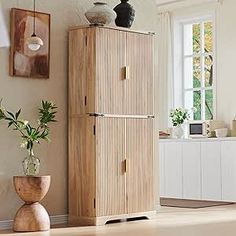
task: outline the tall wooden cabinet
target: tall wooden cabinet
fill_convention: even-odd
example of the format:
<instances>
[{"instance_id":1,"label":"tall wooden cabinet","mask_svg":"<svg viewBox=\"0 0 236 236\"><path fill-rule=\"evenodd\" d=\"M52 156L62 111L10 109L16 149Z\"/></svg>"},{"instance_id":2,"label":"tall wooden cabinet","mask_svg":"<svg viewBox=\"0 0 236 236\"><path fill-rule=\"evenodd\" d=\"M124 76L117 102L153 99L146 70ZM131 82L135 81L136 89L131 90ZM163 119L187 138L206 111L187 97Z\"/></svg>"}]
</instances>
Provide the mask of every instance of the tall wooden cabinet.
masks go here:
<instances>
[{"instance_id":1,"label":"tall wooden cabinet","mask_svg":"<svg viewBox=\"0 0 236 236\"><path fill-rule=\"evenodd\" d=\"M155 213L155 190L154 165L155 161L153 147L153 131L154 127L153 114L153 39L152 34L131 31L123 28L97 27L86 26L71 29L69 33L69 167L69 220L71 224L84 225L96 225L103 224L110 220L141 216L152 217Z\"/></svg>"}]
</instances>

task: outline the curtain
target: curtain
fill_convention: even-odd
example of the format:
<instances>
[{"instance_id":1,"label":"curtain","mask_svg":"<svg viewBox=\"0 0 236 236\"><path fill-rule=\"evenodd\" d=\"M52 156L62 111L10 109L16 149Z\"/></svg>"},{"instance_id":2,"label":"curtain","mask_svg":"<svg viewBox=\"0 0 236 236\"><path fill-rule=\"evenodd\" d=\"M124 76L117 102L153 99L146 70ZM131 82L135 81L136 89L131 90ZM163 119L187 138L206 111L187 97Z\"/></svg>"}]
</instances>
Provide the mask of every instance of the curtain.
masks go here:
<instances>
[{"instance_id":1,"label":"curtain","mask_svg":"<svg viewBox=\"0 0 236 236\"><path fill-rule=\"evenodd\" d=\"M0 47L8 47L10 43L9 42L9 38L7 28L5 24L4 18L3 16L1 2L0 5Z\"/></svg>"},{"instance_id":2,"label":"curtain","mask_svg":"<svg viewBox=\"0 0 236 236\"><path fill-rule=\"evenodd\" d=\"M159 92L158 97L158 105L159 127L160 130L167 130L168 127L170 127L169 120L169 112L172 107L173 109L173 83L172 78L173 80L172 71L172 45L171 28L170 13L166 12L159 14L159 19L158 36L157 34L158 40L158 88Z\"/></svg>"}]
</instances>

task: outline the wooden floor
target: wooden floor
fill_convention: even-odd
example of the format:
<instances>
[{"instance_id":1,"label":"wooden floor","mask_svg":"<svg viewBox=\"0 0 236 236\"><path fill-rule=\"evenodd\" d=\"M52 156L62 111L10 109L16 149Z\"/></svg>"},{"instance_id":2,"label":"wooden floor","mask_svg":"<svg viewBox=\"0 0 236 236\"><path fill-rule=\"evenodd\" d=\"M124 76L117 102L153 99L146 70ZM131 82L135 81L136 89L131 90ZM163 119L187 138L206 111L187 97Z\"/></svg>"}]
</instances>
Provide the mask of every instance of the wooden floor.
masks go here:
<instances>
[{"instance_id":1,"label":"wooden floor","mask_svg":"<svg viewBox=\"0 0 236 236\"><path fill-rule=\"evenodd\" d=\"M236 236L236 204L231 205L198 209L189 209L171 208L165 207L161 208L155 219L151 220L142 220L109 224L105 226L98 227L58 228L52 229L48 232L34 233L25 233L17 234L10 231L0 231L0 236L4 235L9 236L75 236L146 236Z\"/></svg>"}]
</instances>

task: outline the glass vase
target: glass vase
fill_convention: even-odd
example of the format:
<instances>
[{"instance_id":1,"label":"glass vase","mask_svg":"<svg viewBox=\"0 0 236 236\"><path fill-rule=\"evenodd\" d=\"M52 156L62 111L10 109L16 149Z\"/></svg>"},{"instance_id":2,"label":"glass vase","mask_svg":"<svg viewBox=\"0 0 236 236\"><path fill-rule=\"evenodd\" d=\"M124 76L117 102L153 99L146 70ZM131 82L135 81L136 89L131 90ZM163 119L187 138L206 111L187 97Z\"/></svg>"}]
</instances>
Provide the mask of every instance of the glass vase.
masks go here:
<instances>
[{"instance_id":1,"label":"glass vase","mask_svg":"<svg viewBox=\"0 0 236 236\"><path fill-rule=\"evenodd\" d=\"M28 156L24 159L22 163L23 165L23 170L25 175L28 176L35 176L39 174L40 165L40 161L39 158L38 158L34 155L33 151L30 151Z\"/></svg>"}]
</instances>

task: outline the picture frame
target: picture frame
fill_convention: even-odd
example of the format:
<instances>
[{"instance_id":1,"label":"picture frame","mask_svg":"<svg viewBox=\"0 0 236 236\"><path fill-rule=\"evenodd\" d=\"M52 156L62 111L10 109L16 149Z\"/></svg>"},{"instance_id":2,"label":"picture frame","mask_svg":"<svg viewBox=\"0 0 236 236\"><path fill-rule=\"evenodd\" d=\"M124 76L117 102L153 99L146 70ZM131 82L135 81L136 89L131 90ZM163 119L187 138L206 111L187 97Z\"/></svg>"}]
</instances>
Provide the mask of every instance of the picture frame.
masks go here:
<instances>
[{"instance_id":1,"label":"picture frame","mask_svg":"<svg viewBox=\"0 0 236 236\"><path fill-rule=\"evenodd\" d=\"M11 38L10 57L9 66L10 75L16 77L34 78L43 79L48 79L50 74L50 14L41 12L35 12L30 10L15 8L11 8L11 25L10 34ZM28 48L27 41L31 36L33 32L33 27L34 17L35 15L35 31L36 35L42 39L43 43L39 50L33 51Z\"/></svg>"}]
</instances>

